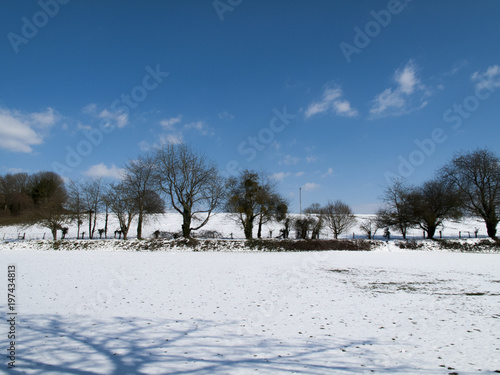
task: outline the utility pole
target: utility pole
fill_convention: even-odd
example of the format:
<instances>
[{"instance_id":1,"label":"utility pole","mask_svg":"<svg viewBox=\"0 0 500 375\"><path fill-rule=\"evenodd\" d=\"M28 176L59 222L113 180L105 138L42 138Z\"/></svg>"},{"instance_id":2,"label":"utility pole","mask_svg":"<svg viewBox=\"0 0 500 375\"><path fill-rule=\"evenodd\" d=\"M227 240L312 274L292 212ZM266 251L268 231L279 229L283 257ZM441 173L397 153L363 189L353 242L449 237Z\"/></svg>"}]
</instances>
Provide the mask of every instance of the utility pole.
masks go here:
<instances>
[{"instance_id":1,"label":"utility pole","mask_svg":"<svg viewBox=\"0 0 500 375\"><path fill-rule=\"evenodd\" d=\"M300 186L299 191L299 213L301 216L301 192L302 188Z\"/></svg>"}]
</instances>

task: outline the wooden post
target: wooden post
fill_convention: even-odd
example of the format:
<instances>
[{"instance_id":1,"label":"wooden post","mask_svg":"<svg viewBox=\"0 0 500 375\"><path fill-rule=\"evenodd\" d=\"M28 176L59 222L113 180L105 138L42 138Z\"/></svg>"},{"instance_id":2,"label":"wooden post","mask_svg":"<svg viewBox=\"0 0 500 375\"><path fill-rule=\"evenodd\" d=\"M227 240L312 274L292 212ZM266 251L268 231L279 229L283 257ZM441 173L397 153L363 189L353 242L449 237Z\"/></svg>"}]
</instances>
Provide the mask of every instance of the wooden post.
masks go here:
<instances>
[{"instance_id":1,"label":"wooden post","mask_svg":"<svg viewBox=\"0 0 500 375\"><path fill-rule=\"evenodd\" d=\"M459 239L461 239L461 231L459 231Z\"/></svg>"}]
</instances>

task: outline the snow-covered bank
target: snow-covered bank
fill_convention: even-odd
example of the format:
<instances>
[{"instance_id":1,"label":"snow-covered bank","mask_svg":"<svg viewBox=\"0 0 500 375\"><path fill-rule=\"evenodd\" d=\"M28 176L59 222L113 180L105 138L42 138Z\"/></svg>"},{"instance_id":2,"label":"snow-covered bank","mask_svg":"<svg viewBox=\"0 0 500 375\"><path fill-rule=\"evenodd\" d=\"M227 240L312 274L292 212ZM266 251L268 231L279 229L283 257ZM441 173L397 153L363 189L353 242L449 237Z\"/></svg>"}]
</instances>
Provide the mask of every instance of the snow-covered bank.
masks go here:
<instances>
[{"instance_id":1,"label":"snow-covered bank","mask_svg":"<svg viewBox=\"0 0 500 375\"><path fill-rule=\"evenodd\" d=\"M419 250L424 251L444 251L467 252L500 253L500 245L489 239L471 239L436 241L428 240L409 241L351 240L321 240L317 241L305 240L249 240L201 239L189 240L181 239L173 240L157 239L136 240L138 239L124 240L109 239L111 240L24 240L0 241L0 251L21 251L25 250L42 251L172 251L213 251L217 252L254 251L309 251L330 250L353 251L388 251L395 252Z\"/></svg>"},{"instance_id":2,"label":"snow-covered bank","mask_svg":"<svg viewBox=\"0 0 500 375\"><path fill-rule=\"evenodd\" d=\"M1 264L16 264L18 284L18 373L35 374L248 374L252 373L279 374L297 373L310 374L389 373L394 374L490 374L500 369L500 262L497 254L469 254L411 251L263 253L259 252L176 252L36 251L0 251ZM0 295L6 295L6 282L0 284ZM2 320L2 332L6 333L7 323ZM3 312L7 302L0 303Z\"/></svg>"}]
</instances>

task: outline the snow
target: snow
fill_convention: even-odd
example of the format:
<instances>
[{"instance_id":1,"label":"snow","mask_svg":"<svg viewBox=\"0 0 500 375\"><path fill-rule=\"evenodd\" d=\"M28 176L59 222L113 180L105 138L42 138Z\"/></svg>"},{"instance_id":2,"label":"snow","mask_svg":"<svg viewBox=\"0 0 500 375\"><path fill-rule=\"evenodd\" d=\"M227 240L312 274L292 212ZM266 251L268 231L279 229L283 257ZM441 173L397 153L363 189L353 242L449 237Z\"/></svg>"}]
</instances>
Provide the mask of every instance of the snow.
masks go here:
<instances>
[{"instance_id":1,"label":"snow","mask_svg":"<svg viewBox=\"0 0 500 375\"><path fill-rule=\"evenodd\" d=\"M466 254L446 252L407 251L274 253L256 252L204 252L52 251L21 250L0 252L2 264L16 264L18 271L18 346L17 373L36 374L210 374L293 373L316 374L380 373L405 374L491 373L500 369L500 311L500 263L496 254ZM0 294L6 296L6 283L1 283ZM6 321L2 319L2 332L6 332Z\"/></svg>"},{"instance_id":2,"label":"snow","mask_svg":"<svg viewBox=\"0 0 500 375\"><path fill-rule=\"evenodd\" d=\"M427 241L423 251L400 250L395 241L383 242L375 251L269 252L245 250L239 240L222 242L215 251L201 252L176 247L159 251L135 251L136 240L71 241L81 249L88 244L87 251L54 251L52 241L9 241L0 244L0 261L6 271L7 265L15 264L17 268L17 348L16 367L7 373L38 374L333 374L369 373L396 374L491 374L500 369L500 254L432 251L432 241ZM207 229L218 230L227 238L231 232L237 237L241 234L237 224L226 215L218 215ZM167 221L151 220L145 232L150 233L157 229L175 231L180 222L176 216L166 214ZM0 285L0 309L3 313L7 307L7 275ZM464 231L477 224L473 219L459 223L448 223L445 227ZM7 319L0 320L0 342L7 343ZM39 238L44 229L33 227L26 230L28 238ZM10 227L0 231L16 235L20 228ZM7 371L5 355L0 371ZM276 230L280 227L272 223L266 230Z\"/></svg>"},{"instance_id":3,"label":"snow","mask_svg":"<svg viewBox=\"0 0 500 375\"><path fill-rule=\"evenodd\" d=\"M466 218L459 221L447 221L438 230L435 237L439 237L439 231L442 231L443 238L458 238L460 231L463 238L474 237L474 229L479 228L478 237L483 238L487 237L485 223L477 218ZM149 216L144 226L143 233L145 237L151 238L156 230L168 232L180 232L182 221L181 215L177 213L168 213ZM226 238L239 238L244 238L244 234L240 225L230 214L218 213L211 218L207 225L199 231L216 231ZM26 240L39 239L53 239L48 229L36 225L27 228L15 226L0 227L0 240L17 240L18 235L26 234ZM365 233L359 228L359 224L366 219L373 218L375 215L356 215L359 223L348 233L342 234L341 238L352 238L353 232L356 238L366 238ZM279 230L284 226L280 223L270 222L263 225L262 237L267 238L271 230L273 237L279 236ZM108 238L112 238L115 230L119 229L118 221L114 215L109 215ZM99 214L94 238L100 238L97 229L104 228L105 218L104 214ZM423 234L421 229L413 229L408 232L408 238L421 239ZM75 239L77 234L77 227L75 223L69 224L68 239ZM130 227L129 238L135 238L137 223L135 219ZM331 233L326 227L321 233L320 237L324 239L333 238ZM85 232L85 238L88 239L88 223L84 217L84 223L81 227L81 232ZM393 230L390 238L401 239L401 235ZM376 238L382 240L383 230L379 229L376 234ZM254 226L254 236L257 232L258 227Z\"/></svg>"}]
</instances>

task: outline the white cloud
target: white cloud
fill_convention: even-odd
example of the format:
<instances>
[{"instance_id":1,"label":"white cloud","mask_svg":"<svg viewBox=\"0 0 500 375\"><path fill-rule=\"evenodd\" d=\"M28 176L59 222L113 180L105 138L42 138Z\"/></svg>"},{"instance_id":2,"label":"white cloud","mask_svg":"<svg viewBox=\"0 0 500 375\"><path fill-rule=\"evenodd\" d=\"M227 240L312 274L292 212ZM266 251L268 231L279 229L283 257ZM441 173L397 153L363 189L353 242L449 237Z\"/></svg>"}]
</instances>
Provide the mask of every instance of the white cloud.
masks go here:
<instances>
[{"instance_id":1,"label":"white cloud","mask_svg":"<svg viewBox=\"0 0 500 375\"><path fill-rule=\"evenodd\" d=\"M209 127L204 121L197 121L195 122L189 123L184 125L184 129L190 130L191 129L197 130L201 135L208 136L213 136L215 132L211 129Z\"/></svg>"},{"instance_id":2,"label":"white cloud","mask_svg":"<svg viewBox=\"0 0 500 375\"><path fill-rule=\"evenodd\" d=\"M295 174L295 177L300 177L304 175L304 172L302 171L298 172Z\"/></svg>"},{"instance_id":3,"label":"white cloud","mask_svg":"<svg viewBox=\"0 0 500 375\"><path fill-rule=\"evenodd\" d=\"M115 123L115 124L118 128L122 128L128 124L128 116L125 112L121 111L112 112L106 109L105 109L99 113L98 117Z\"/></svg>"},{"instance_id":4,"label":"white cloud","mask_svg":"<svg viewBox=\"0 0 500 375\"><path fill-rule=\"evenodd\" d=\"M402 71L397 71L395 75L395 79L398 84L401 91L406 94L410 94L414 92L415 86L420 82L417 78L414 64L411 62L406 65Z\"/></svg>"},{"instance_id":5,"label":"white cloud","mask_svg":"<svg viewBox=\"0 0 500 375\"><path fill-rule=\"evenodd\" d=\"M321 186L315 183L309 182L305 184L304 183L303 187L302 187L304 191L310 191L318 189Z\"/></svg>"},{"instance_id":6,"label":"white cloud","mask_svg":"<svg viewBox=\"0 0 500 375\"><path fill-rule=\"evenodd\" d=\"M182 117L183 116L179 115L178 116L173 118L167 119L160 121L161 126L165 129L168 130L172 130L176 127L174 126L181 121Z\"/></svg>"},{"instance_id":7,"label":"white cloud","mask_svg":"<svg viewBox=\"0 0 500 375\"><path fill-rule=\"evenodd\" d=\"M354 117L358 115L358 111L352 108L350 102L342 98L343 94L341 88L337 86L333 87L325 88L321 101L316 101L311 103L305 112L305 117L309 118L315 115L327 112L331 110L336 114L340 116Z\"/></svg>"},{"instance_id":8,"label":"white cloud","mask_svg":"<svg viewBox=\"0 0 500 375\"><path fill-rule=\"evenodd\" d=\"M288 165L288 166L297 164L299 162L299 158L291 156L292 155L286 155L284 159L278 163L281 165Z\"/></svg>"},{"instance_id":9,"label":"white cloud","mask_svg":"<svg viewBox=\"0 0 500 375\"><path fill-rule=\"evenodd\" d=\"M178 133L179 134L169 134L161 135L160 138L160 143L163 144L179 144L183 142L183 138L182 134Z\"/></svg>"},{"instance_id":10,"label":"white cloud","mask_svg":"<svg viewBox=\"0 0 500 375\"><path fill-rule=\"evenodd\" d=\"M111 178L121 180L123 177L124 169L116 167L113 163L111 167L107 167L104 163L101 163L90 167L84 174L91 177L96 177Z\"/></svg>"},{"instance_id":11,"label":"white cloud","mask_svg":"<svg viewBox=\"0 0 500 375\"><path fill-rule=\"evenodd\" d=\"M394 80L397 85L395 88L387 88L375 97L370 110L370 114L375 117L381 117L390 115L397 116L417 110L424 107L428 104L424 99L428 94L426 89L417 76L417 66L411 59L402 69L398 69L394 74Z\"/></svg>"},{"instance_id":12,"label":"white cloud","mask_svg":"<svg viewBox=\"0 0 500 375\"><path fill-rule=\"evenodd\" d=\"M29 153L33 151L33 146L42 144L50 129L59 121L60 117L52 108L48 108L43 112L27 113L27 114L16 111L12 111L7 109L0 109L0 148L10 151Z\"/></svg>"},{"instance_id":13,"label":"white cloud","mask_svg":"<svg viewBox=\"0 0 500 375\"><path fill-rule=\"evenodd\" d=\"M326 172L320 176L323 178L324 178L328 176L333 174L333 168L329 167L331 168L328 168L327 172Z\"/></svg>"},{"instance_id":14,"label":"white cloud","mask_svg":"<svg viewBox=\"0 0 500 375\"><path fill-rule=\"evenodd\" d=\"M306 157L306 162L308 163L312 163L317 161L318 159L318 157L314 155L311 155Z\"/></svg>"},{"instance_id":15,"label":"white cloud","mask_svg":"<svg viewBox=\"0 0 500 375\"><path fill-rule=\"evenodd\" d=\"M479 90L484 89L488 89L492 90L500 87L500 65L489 66L486 71L482 73L478 71L473 73L471 77L472 81L476 83L476 89Z\"/></svg>"},{"instance_id":16,"label":"white cloud","mask_svg":"<svg viewBox=\"0 0 500 375\"><path fill-rule=\"evenodd\" d=\"M77 130L87 130L87 131L92 129L92 126L88 125L85 125L80 122L78 122L77 126Z\"/></svg>"},{"instance_id":17,"label":"white cloud","mask_svg":"<svg viewBox=\"0 0 500 375\"><path fill-rule=\"evenodd\" d=\"M281 182L287 177L291 174L288 172L279 172L277 173L276 173L271 176L272 178L273 179L278 181Z\"/></svg>"},{"instance_id":18,"label":"white cloud","mask_svg":"<svg viewBox=\"0 0 500 375\"><path fill-rule=\"evenodd\" d=\"M53 109L49 107L45 112L32 113L30 116L32 118L32 122L41 126L39 127L47 127L49 128L56 124L60 119L60 116L56 113L55 113Z\"/></svg>"},{"instance_id":19,"label":"white cloud","mask_svg":"<svg viewBox=\"0 0 500 375\"><path fill-rule=\"evenodd\" d=\"M443 74L446 76L450 76L454 75L460 71L462 69L468 65L468 61L466 60L461 60L453 64L452 68L448 71Z\"/></svg>"},{"instance_id":20,"label":"white cloud","mask_svg":"<svg viewBox=\"0 0 500 375\"><path fill-rule=\"evenodd\" d=\"M223 111L218 114L219 119L231 120L234 119L234 115L226 111Z\"/></svg>"},{"instance_id":21,"label":"white cloud","mask_svg":"<svg viewBox=\"0 0 500 375\"><path fill-rule=\"evenodd\" d=\"M89 114L95 114L97 110L97 105L94 103L92 103L82 108L82 113Z\"/></svg>"},{"instance_id":22,"label":"white cloud","mask_svg":"<svg viewBox=\"0 0 500 375\"><path fill-rule=\"evenodd\" d=\"M139 142L139 146L141 151L148 151L152 149L154 147L151 144L143 140L144 141Z\"/></svg>"}]
</instances>

